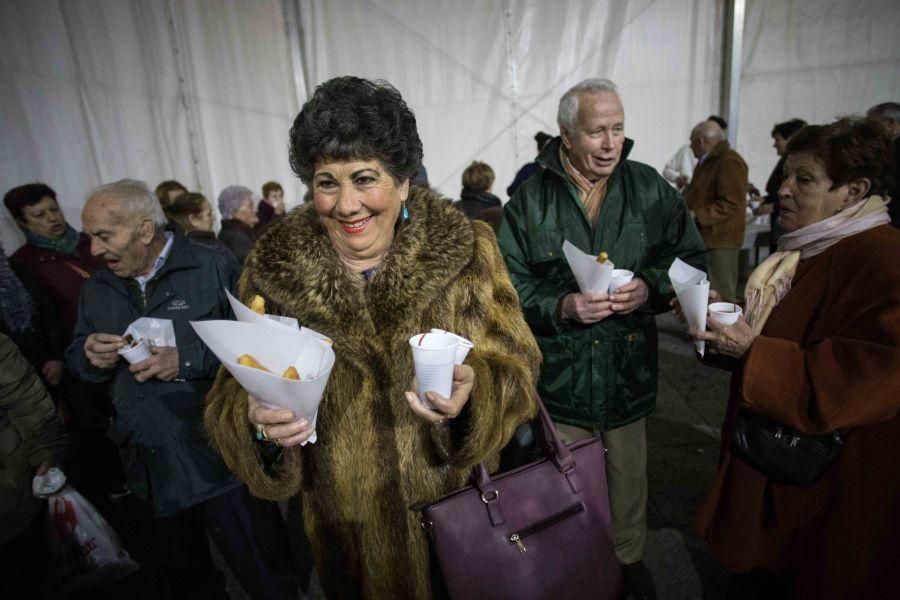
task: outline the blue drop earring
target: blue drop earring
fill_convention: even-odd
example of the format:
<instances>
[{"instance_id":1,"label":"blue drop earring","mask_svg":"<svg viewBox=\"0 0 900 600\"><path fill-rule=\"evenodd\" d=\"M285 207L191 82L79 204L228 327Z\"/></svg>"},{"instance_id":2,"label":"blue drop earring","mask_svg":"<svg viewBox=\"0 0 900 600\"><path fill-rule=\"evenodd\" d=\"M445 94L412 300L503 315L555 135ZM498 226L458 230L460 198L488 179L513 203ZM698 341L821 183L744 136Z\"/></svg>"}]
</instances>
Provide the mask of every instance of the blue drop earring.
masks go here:
<instances>
[{"instance_id":1,"label":"blue drop earring","mask_svg":"<svg viewBox=\"0 0 900 600\"><path fill-rule=\"evenodd\" d=\"M409 219L409 213L406 205L406 201L405 200L401 202L402 206L402 217L403 221L408 221Z\"/></svg>"}]
</instances>

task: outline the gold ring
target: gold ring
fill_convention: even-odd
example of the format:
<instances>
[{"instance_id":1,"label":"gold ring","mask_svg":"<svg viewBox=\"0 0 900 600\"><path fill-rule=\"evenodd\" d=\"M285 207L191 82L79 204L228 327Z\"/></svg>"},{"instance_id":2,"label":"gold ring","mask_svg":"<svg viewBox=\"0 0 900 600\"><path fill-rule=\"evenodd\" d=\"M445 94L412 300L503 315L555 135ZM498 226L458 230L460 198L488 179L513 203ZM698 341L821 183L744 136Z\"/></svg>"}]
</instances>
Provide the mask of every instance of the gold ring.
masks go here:
<instances>
[{"instance_id":1,"label":"gold ring","mask_svg":"<svg viewBox=\"0 0 900 600\"><path fill-rule=\"evenodd\" d=\"M256 424L256 436L258 440L263 441L270 441L264 425Z\"/></svg>"}]
</instances>

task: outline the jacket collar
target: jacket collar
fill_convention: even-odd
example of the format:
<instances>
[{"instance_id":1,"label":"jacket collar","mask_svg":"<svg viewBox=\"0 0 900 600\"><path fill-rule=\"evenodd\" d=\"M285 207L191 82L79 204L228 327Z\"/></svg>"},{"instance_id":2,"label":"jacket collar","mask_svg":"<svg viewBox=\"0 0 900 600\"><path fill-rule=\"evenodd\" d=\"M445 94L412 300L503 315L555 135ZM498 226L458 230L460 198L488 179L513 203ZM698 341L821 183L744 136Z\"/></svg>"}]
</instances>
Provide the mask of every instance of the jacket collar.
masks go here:
<instances>
[{"instance_id":1,"label":"jacket collar","mask_svg":"<svg viewBox=\"0 0 900 600\"><path fill-rule=\"evenodd\" d=\"M561 137L557 136L547 144L537 157L537 162L541 165L555 173L564 179L568 178L559 158L559 152L562 144ZM626 136L623 146L621 157L610 177L611 178L619 171L622 165L627 159L634 145L634 141Z\"/></svg>"},{"instance_id":2,"label":"jacket collar","mask_svg":"<svg viewBox=\"0 0 900 600\"><path fill-rule=\"evenodd\" d=\"M730 146L727 140L722 140L704 157L703 161L704 163L712 159L715 159L722 156L726 151L730 149Z\"/></svg>"},{"instance_id":3,"label":"jacket collar","mask_svg":"<svg viewBox=\"0 0 900 600\"><path fill-rule=\"evenodd\" d=\"M259 292L274 304L273 309L297 318L301 323L333 338L338 346L344 340L366 336L370 338L388 336L394 345L415 334L418 321L429 305L446 293L448 283L458 276L474 255L474 228L466 217L448 201L429 188L413 186L407 204L410 220L398 224L393 243L374 276L367 283L360 274L349 272L340 261L311 203L291 212L287 217L275 223L262 237L249 257L241 281L241 295ZM245 292L248 283L255 292Z\"/></svg>"}]
</instances>

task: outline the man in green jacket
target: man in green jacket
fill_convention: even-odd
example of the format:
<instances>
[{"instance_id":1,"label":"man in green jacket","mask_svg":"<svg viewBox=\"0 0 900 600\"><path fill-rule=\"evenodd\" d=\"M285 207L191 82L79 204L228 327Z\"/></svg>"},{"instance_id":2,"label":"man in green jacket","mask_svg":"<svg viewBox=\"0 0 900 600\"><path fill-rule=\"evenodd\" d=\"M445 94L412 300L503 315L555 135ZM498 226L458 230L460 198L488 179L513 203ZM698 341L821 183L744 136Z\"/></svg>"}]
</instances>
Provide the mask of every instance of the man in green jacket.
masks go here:
<instances>
[{"instance_id":1,"label":"man in green jacket","mask_svg":"<svg viewBox=\"0 0 900 600\"><path fill-rule=\"evenodd\" d=\"M544 148L537 161L545 168L522 185L506 206L498 238L525 316L541 348L544 360L538 389L563 438L570 441L601 433L608 450L607 473L615 549L632 593L639 598L655 598L652 579L641 560L646 536L646 504L647 498L645 417L654 409L656 396L657 338L654 314L665 311L672 292L666 271L676 257L705 270L705 247L680 197L652 167L626 159L634 143L624 136L624 109L613 82L591 78L570 89L560 100L558 118L561 134ZM562 251L564 239L591 255L606 252L616 267L634 271L634 280L612 293L581 293Z\"/></svg>"}]
</instances>

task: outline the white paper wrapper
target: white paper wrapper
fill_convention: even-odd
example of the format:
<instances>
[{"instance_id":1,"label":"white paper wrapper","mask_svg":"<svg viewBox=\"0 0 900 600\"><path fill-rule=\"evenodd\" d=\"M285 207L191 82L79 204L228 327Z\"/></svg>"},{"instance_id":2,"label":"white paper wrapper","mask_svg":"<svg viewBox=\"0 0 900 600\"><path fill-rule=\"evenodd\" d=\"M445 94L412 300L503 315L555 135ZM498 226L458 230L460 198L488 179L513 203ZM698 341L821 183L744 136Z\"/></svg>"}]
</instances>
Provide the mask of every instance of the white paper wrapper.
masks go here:
<instances>
[{"instance_id":1,"label":"white paper wrapper","mask_svg":"<svg viewBox=\"0 0 900 600\"><path fill-rule=\"evenodd\" d=\"M315 426L318 407L335 361L335 355L330 343L323 340L321 335L310 330L302 331L262 324L230 321L200 321L191 323L197 334L246 391L269 408L292 410L297 418L305 417ZM272 373L238 364L238 357L248 353ZM301 380L288 380L279 375L292 365L300 372ZM318 437L314 432L308 441L314 443Z\"/></svg>"},{"instance_id":2,"label":"white paper wrapper","mask_svg":"<svg viewBox=\"0 0 900 600\"><path fill-rule=\"evenodd\" d=\"M676 258L669 270L668 274L682 310L690 328L701 331L706 330L707 308L709 302L709 284L706 273L699 270ZM701 356L705 354L705 342L696 340L695 344Z\"/></svg>"},{"instance_id":3,"label":"white paper wrapper","mask_svg":"<svg viewBox=\"0 0 900 600\"><path fill-rule=\"evenodd\" d=\"M130 335L136 340L146 340L151 346L162 347L177 347L173 322L168 319L163 319L144 317L132 322L122 335Z\"/></svg>"},{"instance_id":4,"label":"white paper wrapper","mask_svg":"<svg viewBox=\"0 0 900 600\"><path fill-rule=\"evenodd\" d=\"M585 253L566 240L563 244L563 251L582 293L591 292L607 292L614 267L613 263L608 260L604 264L597 263L596 257Z\"/></svg>"},{"instance_id":5,"label":"white paper wrapper","mask_svg":"<svg viewBox=\"0 0 900 600\"><path fill-rule=\"evenodd\" d=\"M260 315L242 303L236 298L225 288L226 294L236 317L237 321L250 323L277 328L286 328L297 332L300 328L298 322L294 318L275 315Z\"/></svg>"}]
</instances>

